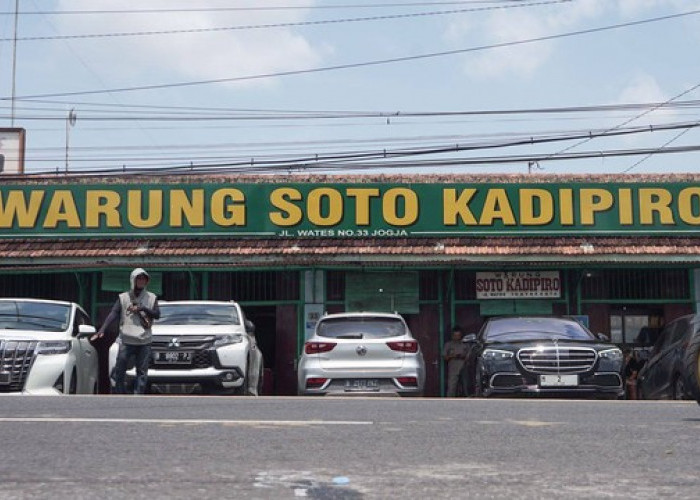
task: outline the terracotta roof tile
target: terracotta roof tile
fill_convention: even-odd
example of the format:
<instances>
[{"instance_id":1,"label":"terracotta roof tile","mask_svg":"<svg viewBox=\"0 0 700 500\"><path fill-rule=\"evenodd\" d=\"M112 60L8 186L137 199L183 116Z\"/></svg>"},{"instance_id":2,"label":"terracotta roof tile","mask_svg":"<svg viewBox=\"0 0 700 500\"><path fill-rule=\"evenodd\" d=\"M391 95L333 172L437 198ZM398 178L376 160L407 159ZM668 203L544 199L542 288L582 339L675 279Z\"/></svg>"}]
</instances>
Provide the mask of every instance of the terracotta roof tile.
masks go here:
<instances>
[{"instance_id":1,"label":"terracotta roof tile","mask_svg":"<svg viewBox=\"0 0 700 500\"><path fill-rule=\"evenodd\" d=\"M648 237L547 238L543 237L473 237L434 239L425 238L324 240L320 239L239 239L227 238L205 239L154 239L126 240L104 239L74 240L0 240L0 257L3 267L18 265L61 265L88 266L116 260L127 262L136 260L153 262L160 261L167 262L174 258L198 264L227 262L231 265L243 267L268 263L272 265L328 265L342 261L382 261L390 264L393 258L410 265L424 265L430 262L484 260L490 256L526 258L530 260L604 260L613 261L621 257L645 259L652 258L677 257L696 262L700 261L700 237Z\"/></svg>"},{"instance_id":2,"label":"terracotta roof tile","mask_svg":"<svg viewBox=\"0 0 700 500\"><path fill-rule=\"evenodd\" d=\"M228 174L224 175L202 174L178 175L136 175L132 173L125 175L87 175L77 172L72 174L36 175L29 174L17 175L3 175L3 182L18 184L45 184L49 182L56 184L134 184L157 183L167 184L208 183L264 183L268 184L291 183L404 183L413 184L436 183L561 183L572 182L621 183L654 182L700 182L700 174L688 173L660 174L579 174L562 175L542 174L500 174L496 175L482 174L360 174L356 175L326 174L256 175L246 175Z\"/></svg>"}]
</instances>

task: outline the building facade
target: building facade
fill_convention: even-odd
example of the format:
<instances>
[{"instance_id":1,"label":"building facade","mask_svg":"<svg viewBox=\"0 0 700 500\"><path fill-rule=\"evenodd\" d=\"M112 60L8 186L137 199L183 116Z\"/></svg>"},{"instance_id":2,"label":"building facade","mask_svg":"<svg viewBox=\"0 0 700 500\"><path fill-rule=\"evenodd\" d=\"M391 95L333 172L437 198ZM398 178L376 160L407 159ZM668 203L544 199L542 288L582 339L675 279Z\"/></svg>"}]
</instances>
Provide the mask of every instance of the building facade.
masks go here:
<instances>
[{"instance_id":1,"label":"building facade","mask_svg":"<svg viewBox=\"0 0 700 500\"><path fill-rule=\"evenodd\" d=\"M127 288L131 268L144 266L152 275L151 287L162 300L205 299L239 301L255 325L267 368L266 393L296 394L296 364L306 336L323 313L353 310L396 311L404 315L421 346L427 366L426 396L443 394L444 366L439 353L454 324L474 334L490 316L539 314L573 316L622 346L649 345L655 330L672 319L697 310L700 251L700 176L374 176L254 177L197 175L176 177L5 177L0 185L0 296L35 297L79 301L100 325L120 292ZM99 349L104 357L115 332ZM108 390L105 373L102 390Z\"/></svg>"}]
</instances>

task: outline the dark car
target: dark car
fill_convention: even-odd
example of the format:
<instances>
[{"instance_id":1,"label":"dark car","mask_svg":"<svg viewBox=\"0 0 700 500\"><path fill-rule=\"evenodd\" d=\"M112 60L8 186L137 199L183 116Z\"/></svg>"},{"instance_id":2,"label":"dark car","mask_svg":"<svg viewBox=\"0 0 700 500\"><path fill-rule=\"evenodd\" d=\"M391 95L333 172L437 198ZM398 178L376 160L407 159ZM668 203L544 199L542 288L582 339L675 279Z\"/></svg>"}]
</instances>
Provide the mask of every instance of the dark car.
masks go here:
<instances>
[{"instance_id":1,"label":"dark car","mask_svg":"<svg viewBox=\"0 0 700 500\"><path fill-rule=\"evenodd\" d=\"M694 334L690 340L684 356L683 365L685 384L686 389L690 392L691 396L700 404L700 329L696 329Z\"/></svg>"},{"instance_id":2,"label":"dark car","mask_svg":"<svg viewBox=\"0 0 700 500\"><path fill-rule=\"evenodd\" d=\"M580 323L572 319L553 317L505 317L488 319L477 335L468 336L474 343L476 392L478 396L487 397L497 395L555 395L568 396L579 395L621 398L624 394L622 375L623 355L619 348L592 333Z\"/></svg>"},{"instance_id":3,"label":"dark car","mask_svg":"<svg viewBox=\"0 0 700 500\"><path fill-rule=\"evenodd\" d=\"M663 329L656 342L648 360L638 374L637 388L639 397L643 399L689 399L691 394L684 377L684 358L691 339L698 330L700 319L697 315L688 315L679 318L667 324Z\"/></svg>"}]
</instances>

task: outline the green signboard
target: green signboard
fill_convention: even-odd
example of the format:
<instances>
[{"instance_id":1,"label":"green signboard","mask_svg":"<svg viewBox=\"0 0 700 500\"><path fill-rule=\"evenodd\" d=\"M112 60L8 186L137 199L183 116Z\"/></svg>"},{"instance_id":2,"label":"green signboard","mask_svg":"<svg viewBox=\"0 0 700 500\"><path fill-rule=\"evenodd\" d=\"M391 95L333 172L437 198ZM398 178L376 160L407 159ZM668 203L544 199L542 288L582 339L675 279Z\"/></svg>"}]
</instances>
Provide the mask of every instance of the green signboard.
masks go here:
<instances>
[{"instance_id":1,"label":"green signboard","mask_svg":"<svg viewBox=\"0 0 700 500\"><path fill-rule=\"evenodd\" d=\"M683 235L700 233L700 183L534 183L530 184L446 183L237 183L213 182L198 184L117 184L113 183L36 185L20 184L0 184L0 238L110 237L237 236L282 238L435 237L489 235L578 235L649 234Z\"/></svg>"}]
</instances>

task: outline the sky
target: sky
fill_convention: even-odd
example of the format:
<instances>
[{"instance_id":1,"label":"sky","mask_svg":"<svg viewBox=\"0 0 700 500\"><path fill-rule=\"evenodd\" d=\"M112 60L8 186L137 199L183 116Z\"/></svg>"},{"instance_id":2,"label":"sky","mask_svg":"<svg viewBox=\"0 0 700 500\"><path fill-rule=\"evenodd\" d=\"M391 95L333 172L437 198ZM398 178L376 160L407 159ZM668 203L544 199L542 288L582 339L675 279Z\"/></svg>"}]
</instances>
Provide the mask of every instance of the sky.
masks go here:
<instances>
[{"instance_id":1,"label":"sky","mask_svg":"<svg viewBox=\"0 0 700 500\"><path fill-rule=\"evenodd\" d=\"M19 15L14 0L0 1L0 128L20 127L26 130L25 173L163 172L318 173L612 174L700 173L700 0L475 0L453 1L382 0L196 0L19 0Z\"/></svg>"}]
</instances>

